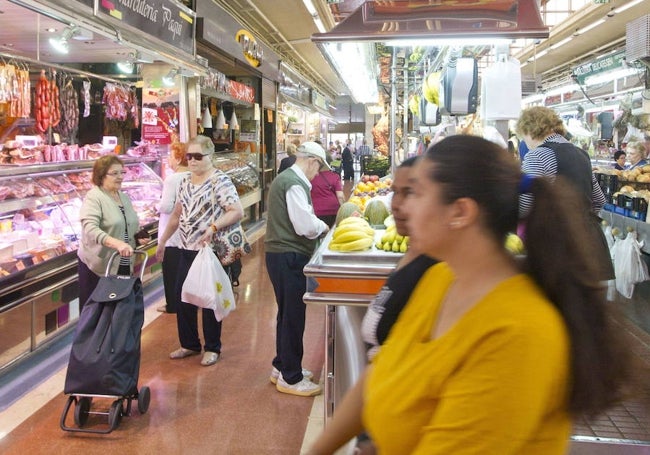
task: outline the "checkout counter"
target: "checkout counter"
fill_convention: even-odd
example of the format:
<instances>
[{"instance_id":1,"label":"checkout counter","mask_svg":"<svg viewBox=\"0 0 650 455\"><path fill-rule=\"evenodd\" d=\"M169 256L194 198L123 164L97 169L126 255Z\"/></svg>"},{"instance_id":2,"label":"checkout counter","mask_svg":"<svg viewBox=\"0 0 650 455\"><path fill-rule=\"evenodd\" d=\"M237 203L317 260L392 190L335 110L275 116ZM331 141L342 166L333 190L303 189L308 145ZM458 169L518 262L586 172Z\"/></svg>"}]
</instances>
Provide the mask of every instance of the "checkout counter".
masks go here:
<instances>
[{"instance_id":1,"label":"checkout counter","mask_svg":"<svg viewBox=\"0 0 650 455\"><path fill-rule=\"evenodd\" d=\"M331 418L335 407L350 387L357 381L367 362L366 347L361 336L361 323L368 305L381 288L388 276L394 269L402 254L398 253L379 251L375 249L361 252L337 252L327 249L334 231L330 231L305 267L304 272L308 280L308 291L304 296L304 302L309 305L324 305L326 309L326 341L324 395L325 403L325 421ZM381 238L385 230L376 230L375 238Z\"/></svg>"}]
</instances>

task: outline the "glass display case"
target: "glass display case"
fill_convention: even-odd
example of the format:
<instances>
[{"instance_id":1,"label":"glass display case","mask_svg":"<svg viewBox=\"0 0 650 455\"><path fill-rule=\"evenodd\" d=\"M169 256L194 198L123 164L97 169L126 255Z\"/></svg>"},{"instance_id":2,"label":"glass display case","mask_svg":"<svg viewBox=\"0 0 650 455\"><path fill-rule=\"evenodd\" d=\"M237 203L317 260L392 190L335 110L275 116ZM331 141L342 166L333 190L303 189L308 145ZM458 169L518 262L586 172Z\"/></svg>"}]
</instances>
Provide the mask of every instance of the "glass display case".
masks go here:
<instances>
[{"instance_id":1,"label":"glass display case","mask_svg":"<svg viewBox=\"0 0 650 455\"><path fill-rule=\"evenodd\" d=\"M81 163L76 163L77 169L61 169L65 165L41 166L29 166L29 173L23 173L23 168L0 168L0 285L3 278L50 259L76 250L81 232L79 212L84 195L92 187L90 163L85 166ZM145 163L126 163L123 190L130 196L142 227L156 222L158 218L157 207L161 197L162 181Z\"/></svg>"},{"instance_id":2,"label":"glass display case","mask_svg":"<svg viewBox=\"0 0 650 455\"><path fill-rule=\"evenodd\" d=\"M247 208L261 201L261 190L257 163L259 158L257 153L227 152L216 153L214 163L216 167L227 174L231 179L236 188L243 207Z\"/></svg>"},{"instance_id":3,"label":"glass display case","mask_svg":"<svg viewBox=\"0 0 650 455\"><path fill-rule=\"evenodd\" d=\"M79 316L76 250L81 233L79 211L86 192L92 187L91 174L94 160L24 166L0 166L0 327L11 327L6 337L0 337L0 370L66 330ZM157 208L162 194L162 180L146 163L123 156L126 172L123 189L131 199L140 221L140 227L153 232L157 227L158 213Z\"/></svg>"}]
</instances>

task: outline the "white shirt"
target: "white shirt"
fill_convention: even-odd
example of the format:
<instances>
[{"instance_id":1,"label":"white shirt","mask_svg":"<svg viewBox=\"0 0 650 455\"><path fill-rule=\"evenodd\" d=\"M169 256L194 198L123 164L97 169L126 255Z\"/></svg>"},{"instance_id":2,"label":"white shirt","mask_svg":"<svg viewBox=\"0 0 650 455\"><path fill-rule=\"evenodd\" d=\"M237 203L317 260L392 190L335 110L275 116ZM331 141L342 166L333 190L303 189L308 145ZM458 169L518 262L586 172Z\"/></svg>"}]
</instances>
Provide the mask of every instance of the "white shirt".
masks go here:
<instances>
[{"instance_id":1,"label":"white shirt","mask_svg":"<svg viewBox=\"0 0 650 455\"><path fill-rule=\"evenodd\" d=\"M161 235L164 231L169 221L170 215L173 211L175 206L178 187L182 179L190 173L188 172L176 172L166 177L163 183L163 188L159 210L160 214L158 227L158 231ZM166 247L180 247L180 238L177 229L170 237L166 243Z\"/></svg>"},{"instance_id":2,"label":"white shirt","mask_svg":"<svg viewBox=\"0 0 650 455\"><path fill-rule=\"evenodd\" d=\"M296 234L311 239L317 238L328 229L327 224L317 218L304 190L300 185L294 185L287 190L285 197L286 201L288 214ZM291 168L298 176L302 180L305 182L310 190L312 186L303 171L295 163Z\"/></svg>"}]
</instances>

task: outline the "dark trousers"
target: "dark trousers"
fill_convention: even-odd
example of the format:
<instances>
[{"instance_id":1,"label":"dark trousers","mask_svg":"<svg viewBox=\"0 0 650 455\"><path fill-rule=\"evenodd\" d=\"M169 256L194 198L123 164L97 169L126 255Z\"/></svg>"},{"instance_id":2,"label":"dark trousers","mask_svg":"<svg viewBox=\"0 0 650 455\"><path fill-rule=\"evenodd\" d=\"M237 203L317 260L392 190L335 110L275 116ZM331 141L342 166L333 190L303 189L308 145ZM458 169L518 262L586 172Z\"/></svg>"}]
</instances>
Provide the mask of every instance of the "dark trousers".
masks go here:
<instances>
[{"instance_id":1,"label":"dark trousers","mask_svg":"<svg viewBox=\"0 0 650 455\"><path fill-rule=\"evenodd\" d=\"M226 272L230 278L232 282L238 282L242 269L242 264L241 259L236 259L233 263L223 267Z\"/></svg>"},{"instance_id":2,"label":"dark trousers","mask_svg":"<svg viewBox=\"0 0 650 455\"><path fill-rule=\"evenodd\" d=\"M343 180L349 180L353 181L354 179L354 172L353 163L345 163L347 164L343 164Z\"/></svg>"},{"instance_id":3,"label":"dark trousers","mask_svg":"<svg viewBox=\"0 0 650 455\"><path fill-rule=\"evenodd\" d=\"M98 284L100 277L88 268L89 267L78 258L78 267L79 299L79 311L81 312L83 306L87 301Z\"/></svg>"},{"instance_id":4,"label":"dark trousers","mask_svg":"<svg viewBox=\"0 0 650 455\"><path fill-rule=\"evenodd\" d=\"M318 218L324 222L331 228L333 227L336 220L336 214L332 214L334 215L317 215Z\"/></svg>"},{"instance_id":5,"label":"dark trousers","mask_svg":"<svg viewBox=\"0 0 650 455\"><path fill-rule=\"evenodd\" d=\"M286 253L266 253L266 264L268 273L274 289L278 310L276 321L276 355L272 363L282 374L284 380L290 384L294 384L302 380L303 337L305 325L305 305L303 301L303 296L306 291L306 278L302 270L309 261L309 256L293 252Z\"/></svg>"},{"instance_id":6,"label":"dark trousers","mask_svg":"<svg viewBox=\"0 0 650 455\"><path fill-rule=\"evenodd\" d=\"M201 343L198 334L198 307L182 301L181 298L182 287L194 259L198 253L198 251L179 249L179 257L177 265L177 280L175 289L176 293L175 299L178 303L177 312L177 323L180 345L184 348L201 352ZM214 311L206 309L202 309L202 314L203 334L205 343L204 350L219 353L221 352L221 333L222 323L216 320Z\"/></svg>"},{"instance_id":7,"label":"dark trousers","mask_svg":"<svg viewBox=\"0 0 650 455\"><path fill-rule=\"evenodd\" d=\"M162 264L162 272L163 282L166 304L166 311L169 313L176 313L179 300L177 300L176 289L178 276L177 267L180 259L180 249L177 247L166 247Z\"/></svg>"}]
</instances>

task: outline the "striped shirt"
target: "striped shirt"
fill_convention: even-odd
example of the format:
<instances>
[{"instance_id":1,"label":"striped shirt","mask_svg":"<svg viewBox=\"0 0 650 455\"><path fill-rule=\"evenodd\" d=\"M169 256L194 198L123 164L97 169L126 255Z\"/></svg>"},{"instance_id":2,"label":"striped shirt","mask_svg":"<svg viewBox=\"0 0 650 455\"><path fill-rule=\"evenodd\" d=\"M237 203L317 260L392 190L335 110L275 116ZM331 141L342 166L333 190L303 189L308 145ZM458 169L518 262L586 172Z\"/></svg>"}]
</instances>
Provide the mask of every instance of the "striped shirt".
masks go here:
<instances>
[{"instance_id":1,"label":"striped shirt","mask_svg":"<svg viewBox=\"0 0 650 455\"><path fill-rule=\"evenodd\" d=\"M211 229L210 225L224 213L225 208L239 201L237 190L228 175L219 170L215 170L210 178L198 186L191 183L191 175L186 175L179 185L176 200L181 203L182 209L179 221L179 248L189 250L199 250L201 246L199 241L206 232Z\"/></svg>"},{"instance_id":2,"label":"striped shirt","mask_svg":"<svg viewBox=\"0 0 650 455\"><path fill-rule=\"evenodd\" d=\"M564 137L558 134L553 134L546 138L542 144L534 149L527 152L522 165L522 171L526 174L533 176L549 176L553 177L558 174L557 160L554 151L548 147L544 147L544 143L550 142L557 143L570 143ZM606 199L594 175L592 173L592 188L591 207L593 212L597 214L601 210L605 203ZM519 202L519 209L520 217L523 218L528 214L532 207L533 203L533 196L530 194L521 194Z\"/></svg>"},{"instance_id":3,"label":"striped shirt","mask_svg":"<svg viewBox=\"0 0 650 455\"><path fill-rule=\"evenodd\" d=\"M361 156L366 155L371 155L372 153L371 147L366 144L362 144L364 145L359 146L358 151Z\"/></svg>"}]
</instances>

